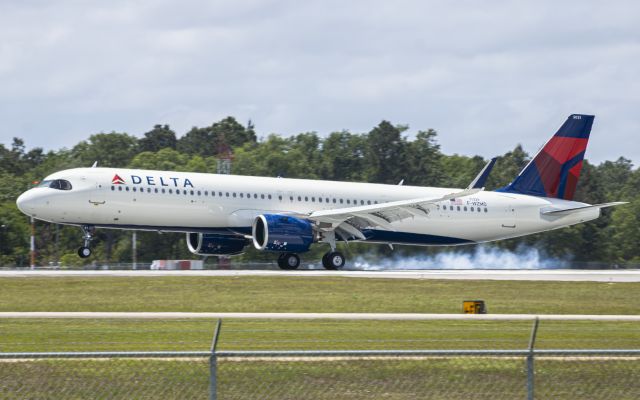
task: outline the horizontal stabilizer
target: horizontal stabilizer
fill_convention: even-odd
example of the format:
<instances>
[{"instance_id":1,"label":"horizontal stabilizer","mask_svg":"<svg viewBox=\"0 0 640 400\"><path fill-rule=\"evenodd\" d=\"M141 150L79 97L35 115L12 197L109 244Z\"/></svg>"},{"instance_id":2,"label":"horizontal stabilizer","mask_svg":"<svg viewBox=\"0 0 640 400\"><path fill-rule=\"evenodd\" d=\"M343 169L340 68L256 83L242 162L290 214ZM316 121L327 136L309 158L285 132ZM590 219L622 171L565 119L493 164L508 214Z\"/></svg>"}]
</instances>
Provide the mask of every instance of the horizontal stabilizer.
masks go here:
<instances>
[{"instance_id":1,"label":"horizontal stabilizer","mask_svg":"<svg viewBox=\"0 0 640 400\"><path fill-rule=\"evenodd\" d=\"M589 209L597 208L599 209L618 205L627 204L627 202L611 202L609 203L605 203L593 205L588 205L580 207L560 209L550 209L541 211L541 214L546 215L557 215L555 216L567 215Z\"/></svg>"}]
</instances>

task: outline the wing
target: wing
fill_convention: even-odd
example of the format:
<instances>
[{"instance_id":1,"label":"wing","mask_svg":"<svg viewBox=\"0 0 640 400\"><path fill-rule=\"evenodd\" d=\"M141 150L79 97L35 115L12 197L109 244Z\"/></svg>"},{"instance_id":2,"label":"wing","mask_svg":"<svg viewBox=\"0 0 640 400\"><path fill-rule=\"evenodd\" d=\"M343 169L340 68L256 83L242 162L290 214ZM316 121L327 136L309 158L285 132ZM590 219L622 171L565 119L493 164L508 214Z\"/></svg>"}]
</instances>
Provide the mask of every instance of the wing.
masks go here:
<instances>
[{"instance_id":1,"label":"wing","mask_svg":"<svg viewBox=\"0 0 640 400\"><path fill-rule=\"evenodd\" d=\"M365 228L380 228L393 231L392 222L399 221L407 218L428 216L429 212L427 206L447 200L472 195L483 189L475 188L451 193L441 197L433 198L421 198L370 205L336 209L315 211L303 217L318 223L320 229L326 231L334 231L344 239L354 237L361 239L366 239L361 230Z\"/></svg>"}]
</instances>

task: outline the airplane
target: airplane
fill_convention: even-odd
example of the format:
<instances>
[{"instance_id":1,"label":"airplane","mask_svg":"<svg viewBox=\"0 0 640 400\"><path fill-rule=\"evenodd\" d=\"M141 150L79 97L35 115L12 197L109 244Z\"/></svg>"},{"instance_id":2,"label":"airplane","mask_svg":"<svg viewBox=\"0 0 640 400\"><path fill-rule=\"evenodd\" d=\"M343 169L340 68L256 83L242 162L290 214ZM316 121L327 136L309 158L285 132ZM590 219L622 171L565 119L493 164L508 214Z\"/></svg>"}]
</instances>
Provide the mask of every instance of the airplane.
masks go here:
<instances>
[{"instance_id":1,"label":"airplane","mask_svg":"<svg viewBox=\"0 0 640 400\"><path fill-rule=\"evenodd\" d=\"M27 215L51 223L81 226L84 244L77 253L82 258L91 256L90 244L96 228L107 228L171 232L185 232L188 249L194 254L204 256L223 256L240 254L250 244L260 251L278 253L278 266L283 269L296 269L300 264L299 254L306 252L316 243L328 244L330 250L321 258L325 269L341 269L345 264L345 256L337 250L337 243L353 241L394 245L433 245L442 246L472 244L516 237L565 227L598 218L602 208L624 204L615 202L591 205L573 200L587 144L594 119L592 115L572 114L511 183L494 191L484 190L484 185L494 163L493 158L465 189L395 185L180 172L98 167L68 169L48 175L38 186L18 196L17 207Z\"/></svg>"}]
</instances>

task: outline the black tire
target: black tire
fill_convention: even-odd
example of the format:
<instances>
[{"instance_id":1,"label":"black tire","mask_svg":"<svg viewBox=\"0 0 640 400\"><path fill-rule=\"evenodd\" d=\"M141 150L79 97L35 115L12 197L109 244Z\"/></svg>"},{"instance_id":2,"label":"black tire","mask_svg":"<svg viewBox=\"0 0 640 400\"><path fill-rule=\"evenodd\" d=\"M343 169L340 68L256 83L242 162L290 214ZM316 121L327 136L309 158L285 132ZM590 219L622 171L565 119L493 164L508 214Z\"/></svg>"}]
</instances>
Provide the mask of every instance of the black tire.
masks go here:
<instances>
[{"instance_id":1,"label":"black tire","mask_svg":"<svg viewBox=\"0 0 640 400\"><path fill-rule=\"evenodd\" d=\"M282 253L278 258L278 265L281 269L286 270L294 270L298 268L300 264L300 258L297 254L293 253Z\"/></svg>"},{"instance_id":2,"label":"black tire","mask_svg":"<svg viewBox=\"0 0 640 400\"><path fill-rule=\"evenodd\" d=\"M329 252L324 255L322 261L324 268L328 270L336 270L340 269L345 266L346 259L342 253L335 251L337 252Z\"/></svg>"},{"instance_id":3,"label":"black tire","mask_svg":"<svg viewBox=\"0 0 640 400\"><path fill-rule=\"evenodd\" d=\"M80 258L87 258L92 255L91 254L92 252L90 248L84 246L79 248L77 253Z\"/></svg>"}]
</instances>

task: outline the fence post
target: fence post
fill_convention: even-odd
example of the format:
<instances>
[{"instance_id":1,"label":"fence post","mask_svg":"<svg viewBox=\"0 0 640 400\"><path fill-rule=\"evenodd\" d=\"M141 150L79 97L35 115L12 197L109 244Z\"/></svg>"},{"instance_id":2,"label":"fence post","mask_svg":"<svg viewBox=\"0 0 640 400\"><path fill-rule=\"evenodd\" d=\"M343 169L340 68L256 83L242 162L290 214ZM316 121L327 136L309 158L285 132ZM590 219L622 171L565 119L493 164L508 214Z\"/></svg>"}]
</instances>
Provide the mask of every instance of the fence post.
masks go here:
<instances>
[{"instance_id":1,"label":"fence post","mask_svg":"<svg viewBox=\"0 0 640 400\"><path fill-rule=\"evenodd\" d=\"M221 327L221 320L218 318L212 341L211 350L210 362L209 367L210 378L209 389L209 400L217 400L217 358L216 351L218 340L219 335Z\"/></svg>"},{"instance_id":2,"label":"fence post","mask_svg":"<svg viewBox=\"0 0 640 400\"><path fill-rule=\"evenodd\" d=\"M539 321L537 316L534 321L531 333L528 350L527 361L527 400L534 400L534 351L535 343Z\"/></svg>"}]
</instances>

